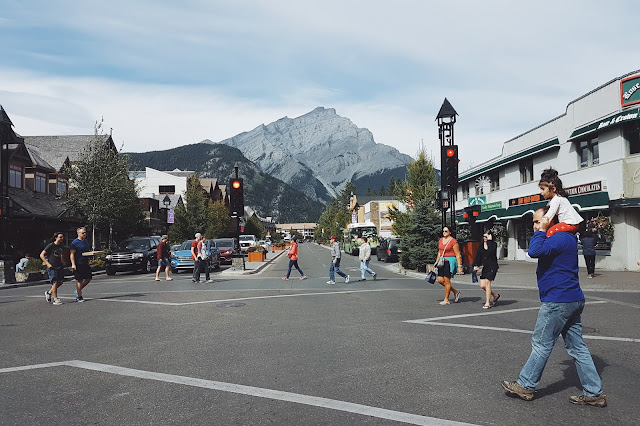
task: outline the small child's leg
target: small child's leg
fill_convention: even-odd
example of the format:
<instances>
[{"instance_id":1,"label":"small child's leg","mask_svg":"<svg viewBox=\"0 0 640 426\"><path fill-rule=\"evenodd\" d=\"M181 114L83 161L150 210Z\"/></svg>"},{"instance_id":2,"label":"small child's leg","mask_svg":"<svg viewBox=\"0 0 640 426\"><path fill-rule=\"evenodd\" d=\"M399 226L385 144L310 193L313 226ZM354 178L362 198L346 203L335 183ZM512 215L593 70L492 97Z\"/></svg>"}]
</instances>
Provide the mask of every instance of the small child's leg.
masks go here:
<instances>
[{"instance_id":1,"label":"small child's leg","mask_svg":"<svg viewBox=\"0 0 640 426\"><path fill-rule=\"evenodd\" d=\"M553 226L547 230L547 235L545 236L549 237L558 232L570 232L575 234L579 229L579 225L575 225L567 224L563 222L562 222Z\"/></svg>"}]
</instances>

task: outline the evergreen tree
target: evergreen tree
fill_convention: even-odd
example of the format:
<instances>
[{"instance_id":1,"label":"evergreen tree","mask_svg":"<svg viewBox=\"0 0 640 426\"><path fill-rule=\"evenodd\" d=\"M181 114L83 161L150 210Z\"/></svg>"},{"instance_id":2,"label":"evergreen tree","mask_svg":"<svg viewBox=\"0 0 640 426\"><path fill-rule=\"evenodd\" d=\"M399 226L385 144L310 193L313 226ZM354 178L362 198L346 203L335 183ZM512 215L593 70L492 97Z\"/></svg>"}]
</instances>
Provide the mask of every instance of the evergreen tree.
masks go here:
<instances>
[{"instance_id":1,"label":"evergreen tree","mask_svg":"<svg viewBox=\"0 0 640 426\"><path fill-rule=\"evenodd\" d=\"M219 238L227 236L230 222L230 217L229 212L224 202L220 201L207 203L207 213L209 222L209 226L207 227L205 235L209 238Z\"/></svg>"},{"instance_id":2,"label":"evergreen tree","mask_svg":"<svg viewBox=\"0 0 640 426\"><path fill-rule=\"evenodd\" d=\"M332 199L327 205L325 210L320 217L318 221L318 225L315 232L316 238L328 240L331 235L340 236L344 228L352 221L348 210L350 195L356 193L356 187L350 181L336 198Z\"/></svg>"},{"instance_id":3,"label":"evergreen tree","mask_svg":"<svg viewBox=\"0 0 640 426\"><path fill-rule=\"evenodd\" d=\"M82 150L78 162L65 170L69 180L70 188L65 197L65 204L81 217L85 218L92 227L92 243L95 250L95 230L99 229L109 232L111 241L114 235L121 239L144 228L144 216L141 205L137 196L137 189L135 181L129 179L129 168L128 157L121 155L107 143L108 137L103 133L101 123L95 122L94 134Z\"/></svg>"},{"instance_id":4,"label":"evergreen tree","mask_svg":"<svg viewBox=\"0 0 640 426\"><path fill-rule=\"evenodd\" d=\"M245 225L243 234L251 235L255 235L258 240L262 239L266 236L266 231L260 222L255 216L251 216L247 221Z\"/></svg>"}]
</instances>

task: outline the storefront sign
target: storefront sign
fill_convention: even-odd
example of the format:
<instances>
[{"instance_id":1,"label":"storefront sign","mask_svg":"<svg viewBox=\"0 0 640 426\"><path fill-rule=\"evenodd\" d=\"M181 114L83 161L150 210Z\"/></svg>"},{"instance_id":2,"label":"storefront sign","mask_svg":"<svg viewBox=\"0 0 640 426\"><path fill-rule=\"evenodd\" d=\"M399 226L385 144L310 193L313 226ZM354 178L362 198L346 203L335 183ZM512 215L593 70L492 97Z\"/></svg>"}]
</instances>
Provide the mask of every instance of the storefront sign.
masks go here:
<instances>
[{"instance_id":1,"label":"storefront sign","mask_svg":"<svg viewBox=\"0 0 640 426\"><path fill-rule=\"evenodd\" d=\"M352 216L352 223L358 223L358 217L357 213L353 213Z\"/></svg>"},{"instance_id":2,"label":"storefront sign","mask_svg":"<svg viewBox=\"0 0 640 426\"><path fill-rule=\"evenodd\" d=\"M486 204L486 197L484 196L479 196L475 197L470 197L469 200L469 205L481 205Z\"/></svg>"},{"instance_id":3,"label":"storefront sign","mask_svg":"<svg viewBox=\"0 0 640 426\"><path fill-rule=\"evenodd\" d=\"M564 188L568 196L580 195L583 194L602 191L603 186L601 181L599 182L595 182L576 186L567 188Z\"/></svg>"},{"instance_id":4,"label":"storefront sign","mask_svg":"<svg viewBox=\"0 0 640 426\"><path fill-rule=\"evenodd\" d=\"M570 141L578 139L602 129L615 125L621 124L626 122L640 119L640 109L634 107L634 109L619 113L607 118L573 131L569 139ZM634 99L636 94L640 95L637 90L634 93ZM639 100L631 103L640 103L640 98ZM640 83L640 77L638 82Z\"/></svg>"},{"instance_id":5,"label":"storefront sign","mask_svg":"<svg viewBox=\"0 0 640 426\"><path fill-rule=\"evenodd\" d=\"M536 195L531 195L523 197L514 198L509 200L509 206L515 206L524 204L528 204L536 202L543 201L541 194L534 194Z\"/></svg>"},{"instance_id":6,"label":"storefront sign","mask_svg":"<svg viewBox=\"0 0 640 426\"><path fill-rule=\"evenodd\" d=\"M621 80L620 84L621 88L621 106L623 107L634 104L640 103L640 75L636 75Z\"/></svg>"},{"instance_id":7,"label":"storefront sign","mask_svg":"<svg viewBox=\"0 0 640 426\"><path fill-rule=\"evenodd\" d=\"M498 201L496 202L489 203L487 204L483 204L481 207L481 211L488 211L492 210L501 209L502 207L502 201Z\"/></svg>"}]
</instances>

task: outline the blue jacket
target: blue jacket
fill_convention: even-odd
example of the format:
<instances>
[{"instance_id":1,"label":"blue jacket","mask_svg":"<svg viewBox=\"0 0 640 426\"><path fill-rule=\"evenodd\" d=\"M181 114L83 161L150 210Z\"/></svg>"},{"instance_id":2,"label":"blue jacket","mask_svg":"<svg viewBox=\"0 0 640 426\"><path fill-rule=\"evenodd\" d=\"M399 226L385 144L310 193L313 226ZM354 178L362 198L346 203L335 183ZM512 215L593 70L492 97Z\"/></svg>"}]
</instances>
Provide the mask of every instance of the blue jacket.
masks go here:
<instances>
[{"instance_id":1,"label":"blue jacket","mask_svg":"<svg viewBox=\"0 0 640 426\"><path fill-rule=\"evenodd\" d=\"M528 255L533 258L538 258L537 277L540 299L543 302L567 303L585 300L585 298L579 284L578 271L577 239L574 234L567 232L559 232L548 238L544 231L536 231L530 241Z\"/></svg>"},{"instance_id":2,"label":"blue jacket","mask_svg":"<svg viewBox=\"0 0 640 426\"><path fill-rule=\"evenodd\" d=\"M583 250L583 255L596 255L596 249L595 251L596 242L596 238L594 237L582 237L581 242L582 242Z\"/></svg>"}]
</instances>

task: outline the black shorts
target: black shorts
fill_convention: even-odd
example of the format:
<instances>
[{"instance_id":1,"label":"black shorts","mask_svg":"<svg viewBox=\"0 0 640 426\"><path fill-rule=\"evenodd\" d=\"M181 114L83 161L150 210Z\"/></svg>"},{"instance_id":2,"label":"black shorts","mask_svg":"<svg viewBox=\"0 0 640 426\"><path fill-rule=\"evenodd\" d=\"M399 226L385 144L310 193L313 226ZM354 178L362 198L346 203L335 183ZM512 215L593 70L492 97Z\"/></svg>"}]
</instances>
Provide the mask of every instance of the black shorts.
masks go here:
<instances>
[{"instance_id":1,"label":"black shorts","mask_svg":"<svg viewBox=\"0 0 640 426\"><path fill-rule=\"evenodd\" d=\"M76 265L76 269L74 272L74 278L78 281L92 280L92 272L91 267L87 264L78 264Z\"/></svg>"},{"instance_id":2,"label":"black shorts","mask_svg":"<svg viewBox=\"0 0 640 426\"><path fill-rule=\"evenodd\" d=\"M492 281L494 281L497 273L497 269L490 269L486 267L482 269L482 272L480 276L480 279L486 279Z\"/></svg>"},{"instance_id":3,"label":"black shorts","mask_svg":"<svg viewBox=\"0 0 640 426\"><path fill-rule=\"evenodd\" d=\"M444 265L440 267L437 268L437 272L438 276L449 278L452 276L449 261L445 259L444 261Z\"/></svg>"}]
</instances>

